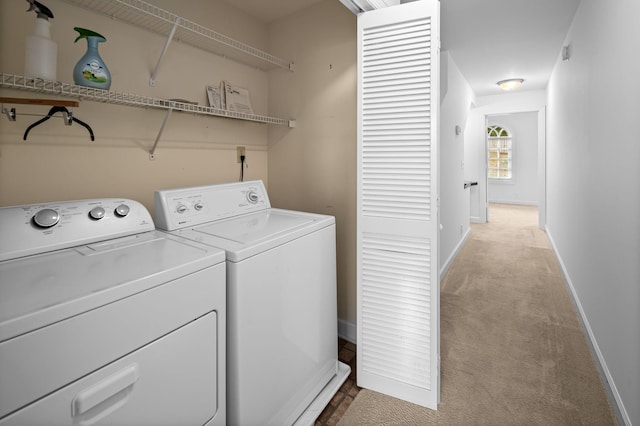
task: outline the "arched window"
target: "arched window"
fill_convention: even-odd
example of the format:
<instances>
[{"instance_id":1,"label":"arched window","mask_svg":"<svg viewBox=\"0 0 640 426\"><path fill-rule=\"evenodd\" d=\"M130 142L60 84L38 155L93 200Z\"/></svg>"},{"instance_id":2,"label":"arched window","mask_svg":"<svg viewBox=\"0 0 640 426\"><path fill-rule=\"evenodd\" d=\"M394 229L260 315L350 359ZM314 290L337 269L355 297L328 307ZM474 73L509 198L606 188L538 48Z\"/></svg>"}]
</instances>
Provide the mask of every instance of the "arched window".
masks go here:
<instances>
[{"instance_id":1,"label":"arched window","mask_svg":"<svg viewBox=\"0 0 640 426\"><path fill-rule=\"evenodd\" d=\"M512 138L508 130L500 126L495 125L487 127L488 141L488 177L491 179L499 179L504 180L512 178Z\"/></svg>"}]
</instances>

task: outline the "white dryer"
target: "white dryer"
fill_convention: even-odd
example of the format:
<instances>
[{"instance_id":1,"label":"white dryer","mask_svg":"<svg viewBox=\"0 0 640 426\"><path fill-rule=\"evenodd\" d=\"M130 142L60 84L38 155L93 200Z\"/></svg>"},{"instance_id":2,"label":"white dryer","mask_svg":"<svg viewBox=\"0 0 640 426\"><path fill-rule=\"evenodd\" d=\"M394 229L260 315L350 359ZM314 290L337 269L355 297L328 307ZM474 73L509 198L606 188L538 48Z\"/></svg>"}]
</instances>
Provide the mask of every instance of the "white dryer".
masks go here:
<instances>
[{"instance_id":1,"label":"white dryer","mask_svg":"<svg viewBox=\"0 0 640 426\"><path fill-rule=\"evenodd\" d=\"M335 219L330 216L271 208L269 199L262 181L234 183L159 191L155 193L156 226L179 236L226 250L227 264L227 420L232 426L312 424L340 387L350 372L350 368L337 360L337 313Z\"/></svg>"},{"instance_id":2,"label":"white dryer","mask_svg":"<svg viewBox=\"0 0 640 426\"><path fill-rule=\"evenodd\" d=\"M225 258L223 251L156 230L147 208L131 199L93 199L0 208L0 425L106 425L224 425L226 421L225 377L226 307Z\"/></svg>"}]
</instances>

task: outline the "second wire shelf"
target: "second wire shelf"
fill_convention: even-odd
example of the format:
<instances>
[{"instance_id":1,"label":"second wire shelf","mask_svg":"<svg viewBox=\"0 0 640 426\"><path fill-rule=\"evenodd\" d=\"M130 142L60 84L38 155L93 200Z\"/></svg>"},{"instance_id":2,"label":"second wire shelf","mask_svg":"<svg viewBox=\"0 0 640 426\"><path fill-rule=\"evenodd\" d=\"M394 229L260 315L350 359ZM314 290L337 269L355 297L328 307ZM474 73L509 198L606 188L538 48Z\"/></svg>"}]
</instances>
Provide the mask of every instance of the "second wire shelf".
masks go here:
<instances>
[{"instance_id":1,"label":"second wire shelf","mask_svg":"<svg viewBox=\"0 0 640 426\"><path fill-rule=\"evenodd\" d=\"M261 123L294 127L296 121L286 119L220 109L188 103L133 94L79 86L63 82L39 79L35 79L13 74L1 73L0 87L50 94L84 100L89 100L107 103L131 106L156 108L166 110L173 110L194 113L200 115L205 115L244 120Z\"/></svg>"}]
</instances>

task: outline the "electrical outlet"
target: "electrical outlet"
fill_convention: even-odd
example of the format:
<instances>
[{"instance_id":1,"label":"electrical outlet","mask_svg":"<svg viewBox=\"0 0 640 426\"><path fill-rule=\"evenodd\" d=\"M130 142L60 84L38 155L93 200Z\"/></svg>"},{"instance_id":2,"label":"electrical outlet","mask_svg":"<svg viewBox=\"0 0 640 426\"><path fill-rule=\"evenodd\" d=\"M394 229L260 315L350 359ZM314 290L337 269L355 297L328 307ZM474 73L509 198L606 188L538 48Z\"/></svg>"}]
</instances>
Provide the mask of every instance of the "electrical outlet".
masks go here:
<instances>
[{"instance_id":1,"label":"electrical outlet","mask_svg":"<svg viewBox=\"0 0 640 426\"><path fill-rule=\"evenodd\" d=\"M237 163L241 163L241 156L245 156L245 162L246 160L245 146L239 146L236 148L237 152Z\"/></svg>"}]
</instances>

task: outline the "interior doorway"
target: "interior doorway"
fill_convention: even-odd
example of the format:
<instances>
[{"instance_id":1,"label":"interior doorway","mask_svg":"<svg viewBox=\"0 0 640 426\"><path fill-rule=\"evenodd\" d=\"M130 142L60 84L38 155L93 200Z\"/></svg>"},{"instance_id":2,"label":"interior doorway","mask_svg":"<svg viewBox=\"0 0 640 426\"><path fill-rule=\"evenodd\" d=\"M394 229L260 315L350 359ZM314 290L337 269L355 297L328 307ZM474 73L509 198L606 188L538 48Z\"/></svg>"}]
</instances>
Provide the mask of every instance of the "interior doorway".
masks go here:
<instances>
[{"instance_id":1,"label":"interior doorway","mask_svg":"<svg viewBox=\"0 0 640 426\"><path fill-rule=\"evenodd\" d=\"M536 111L522 111L485 115L485 125L484 132L485 148L486 222L490 221L490 203L536 206L538 210L538 226L543 229L547 219L540 211L545 205L546 192L544 184L545 178L545 165L544 112Z\"/></svg>"}]
</instances>

